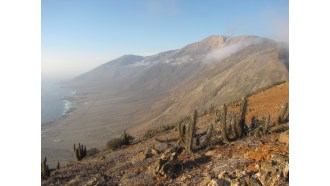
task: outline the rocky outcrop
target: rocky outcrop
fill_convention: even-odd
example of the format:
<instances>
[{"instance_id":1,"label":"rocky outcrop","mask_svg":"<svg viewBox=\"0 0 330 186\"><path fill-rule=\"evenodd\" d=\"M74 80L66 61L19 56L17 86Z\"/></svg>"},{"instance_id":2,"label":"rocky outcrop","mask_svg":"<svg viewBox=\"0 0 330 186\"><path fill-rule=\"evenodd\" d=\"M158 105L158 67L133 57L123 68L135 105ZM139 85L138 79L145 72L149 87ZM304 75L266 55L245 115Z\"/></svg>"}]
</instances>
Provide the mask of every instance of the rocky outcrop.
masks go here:
<instances>
[{"instance_id":1,"label":"rocky outcrop","mask_svg":"<svg viewBox=\"0 0 330 186\"><path fill-rule=\"evenodd\" d=\"M288 185L289 177L289 167L288 156L273 155L269 162L265 162L257 164L255 164L247 169L246 170L242 169L238 169L231 171L225 171L218 174L217 178L211 180L211 182L207 185L212 186L225 186L244 185L263 186Z\"/></svg>"}]
</instances>

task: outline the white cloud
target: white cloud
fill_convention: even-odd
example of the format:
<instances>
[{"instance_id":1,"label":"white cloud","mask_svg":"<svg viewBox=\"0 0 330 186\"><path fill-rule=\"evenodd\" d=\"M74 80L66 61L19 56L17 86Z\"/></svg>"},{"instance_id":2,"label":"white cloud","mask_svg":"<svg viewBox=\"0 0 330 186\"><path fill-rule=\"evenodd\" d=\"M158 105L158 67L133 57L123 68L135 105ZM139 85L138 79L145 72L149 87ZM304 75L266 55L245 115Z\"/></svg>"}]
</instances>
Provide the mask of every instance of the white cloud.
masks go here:
<instances>
[{"instance_id":1,"label":"white cloud","mask_svg":"<svg viewBox=\"0 0 330 186\"><path fill-rule=\"evenodd\" d=\"M211 62L218 62L223 60L227 58L245 48L253 44L257 44L257 43L261 42L261 39L257 39L253 38L252 39L248 39L243 41L238 42L240 43L229 44L231 45L226 45L222 48L216 49L208 53L205 58L204 62L208 63Z\"/></svg>"}]
</instances>

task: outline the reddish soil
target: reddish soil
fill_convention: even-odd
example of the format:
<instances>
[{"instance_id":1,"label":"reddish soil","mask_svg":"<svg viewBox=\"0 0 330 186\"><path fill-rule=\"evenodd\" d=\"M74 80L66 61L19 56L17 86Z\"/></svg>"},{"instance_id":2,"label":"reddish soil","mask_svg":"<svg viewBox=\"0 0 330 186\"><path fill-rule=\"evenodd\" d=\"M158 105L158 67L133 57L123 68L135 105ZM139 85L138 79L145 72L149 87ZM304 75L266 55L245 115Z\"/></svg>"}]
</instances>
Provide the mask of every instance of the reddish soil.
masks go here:
<instances>
[{"instance_id":1,"label":"reddish soil","mask_svg":"<svg viewBox=\"0 0 330 186\"><path fill-rule=\"evenodd\" d=\"M256 94L249 97L248 98L248 105L247 120L249 123L254 115L257 119L261 119L270 115L271 117L272 122L275 122L277 118L281 111L281 107L285 104L289 102L289 82L286 82L279 85L277 85L271 88ZM233 111L237 112L239 111L239 107L229 107L229 111Z\"/></svg>"}]
</instances>

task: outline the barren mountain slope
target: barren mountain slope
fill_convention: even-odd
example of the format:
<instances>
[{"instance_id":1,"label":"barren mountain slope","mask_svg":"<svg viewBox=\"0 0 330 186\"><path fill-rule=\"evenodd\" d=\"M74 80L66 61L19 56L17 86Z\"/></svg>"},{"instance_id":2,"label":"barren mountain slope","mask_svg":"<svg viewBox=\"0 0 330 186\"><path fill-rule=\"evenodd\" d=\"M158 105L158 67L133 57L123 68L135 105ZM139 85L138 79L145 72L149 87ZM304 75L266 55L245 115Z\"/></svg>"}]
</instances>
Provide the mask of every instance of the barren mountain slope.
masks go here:
<instances>
[{"instance_id":1,"label":"barren mountain slope","mask_svg":"<svg viewBox=\"0 0 330 186\"><path fill-rule=\"evenodd\" d=\"M66 163L72 160L71 152L72 144L80 142L89 146L99 147L112 137L120 134L123 130L127 130L133 134L142 134L148 128L165 124L171 124L195 109L200 112L208 109L211 104L218 106L223 103L239 99L245 95L276 83L288 80L288 49L286 45L268 39L255 36L240 36L236 37L218 36L211 36L203 40L186 46L181 49L169 51L146 57L127 55L104 64L66 83L66 85L77 89L77 94L74 99L76 103L76 109L67 117L57 121L50 125L42 126L42 156L50 157L49 161L55 163L56 158Z\"/></svg>"},{"instance_id":2,"label":"barren mountain slope","mask_svg":"<svg viewBox=\"0 0 330 186\"><path fill-rule=\"evenodd\" d=\"M42 181L42 185L180 185L184 184L201 185L206 185L213 182L231 184L233 185L238 183L248 185L289 185L289 154L288 131L271 133L260 137L246 136L240 139L224 144L218 142L220 125L214 124L213 115L208 114L197 118L197 133L201 134L206 131L209 124L213 123L216 132L213 133L209 148L197 150L191 155L188 155L183 152L178 155L177 160L172 161L178 165L177 168L169 166L166 172L159 172L159 165L169 154L168 150L175 144L169 139L179 139L179 134L176 128L159 132L155 137L141 141L137 141L132 145L127 146L115 151L107 150L101 152L93 156L85 158L80 162L74 162L64 166L59 169L52 172L50 178ZM249 122L252 116L260 118L269 114L275 119L280 114L281 106L288 102L288 82L286 82L248 97L247 121ZM233 105L229 104L229 110L239 110ZM168 142L160 142L159 140L167 140Z\"/></svg>"}]
</instances>

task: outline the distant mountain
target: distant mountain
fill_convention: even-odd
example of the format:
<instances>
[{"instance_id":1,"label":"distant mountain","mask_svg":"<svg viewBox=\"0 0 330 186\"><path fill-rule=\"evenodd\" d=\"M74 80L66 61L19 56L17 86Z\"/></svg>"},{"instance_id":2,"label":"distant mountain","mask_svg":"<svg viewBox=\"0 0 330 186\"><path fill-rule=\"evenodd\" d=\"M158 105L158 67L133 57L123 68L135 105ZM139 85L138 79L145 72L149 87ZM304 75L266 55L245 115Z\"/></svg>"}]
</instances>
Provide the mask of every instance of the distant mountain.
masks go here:
<instances>
[{"instance_id":1,"label":"distant mountain","mask_svg":"<svg viewBox=\"0 0 330 186\"><path fill-rule=\"evenodd\" d=\"M239 36L235 37L225 36L210 36L200 41L188 45L180 49L163 52L155 55L145 57L133 55L126 55L106 63L73 79L68 85L86 93L99 94L98 98L102 98L102 105L94 104L90 109L99 110L102 106L102 110L112 113L115 105L117 115L111 114L111 118L104 114L99 116L96 120L109 121L115 125L119 125L136 132L141 131L150 126L174 122L180 117L188 114L193 110L204 111L212 104L217 106L230 101L238 99L247 94L283 81L288 81L289 75L289 52L287 43L280 43L269 39L256 36ZM113 102L114 98L118 101Z\"/></svg>"}]
</instances>

